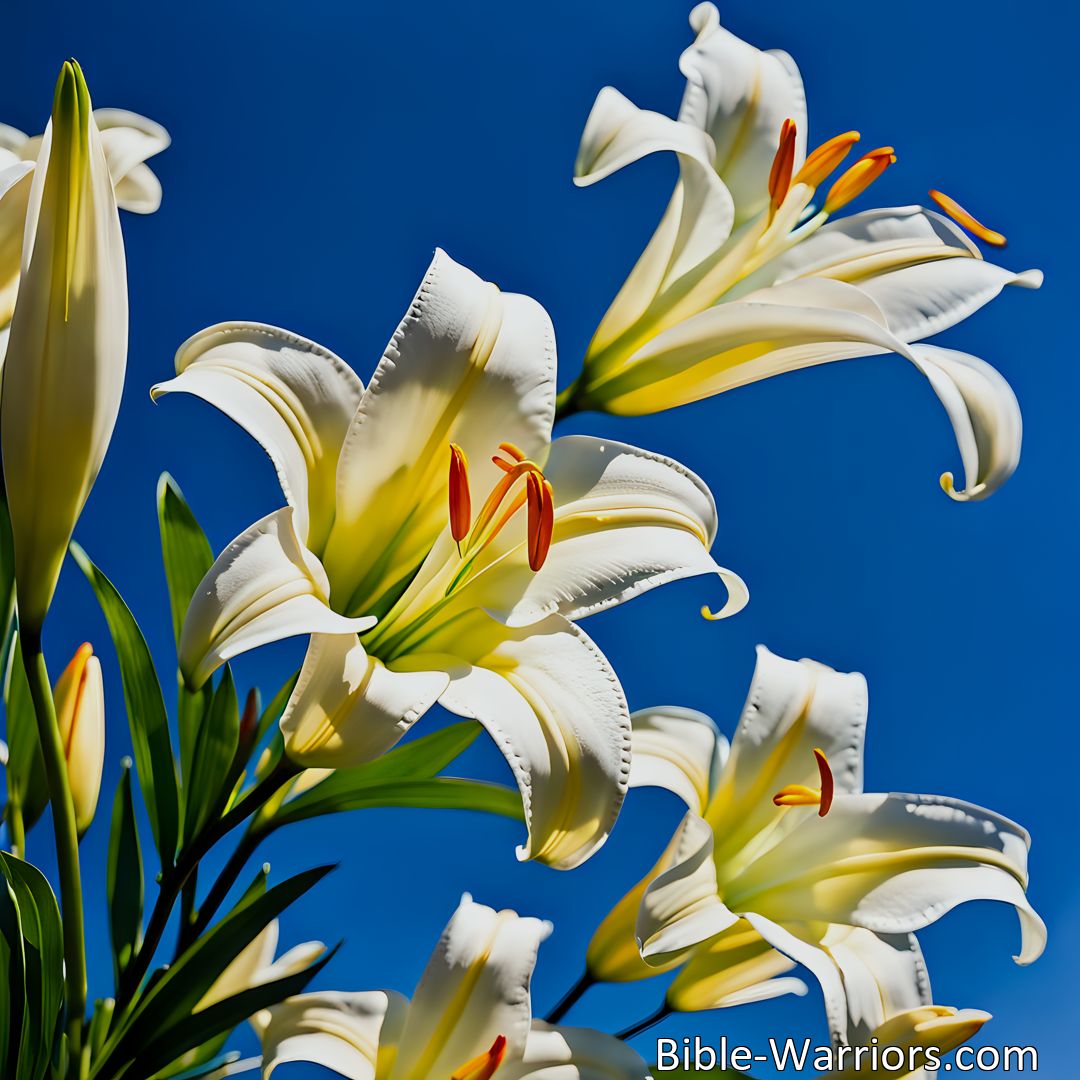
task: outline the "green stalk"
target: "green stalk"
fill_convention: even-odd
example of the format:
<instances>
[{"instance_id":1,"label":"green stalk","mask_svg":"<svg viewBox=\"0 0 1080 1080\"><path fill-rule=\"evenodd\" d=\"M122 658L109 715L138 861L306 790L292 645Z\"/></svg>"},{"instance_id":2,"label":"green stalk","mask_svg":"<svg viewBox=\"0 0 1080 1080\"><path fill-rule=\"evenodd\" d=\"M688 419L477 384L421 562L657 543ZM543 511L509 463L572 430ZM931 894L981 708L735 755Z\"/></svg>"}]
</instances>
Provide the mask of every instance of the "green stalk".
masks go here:
<instances>
[{"instance_id":1,"label":"green stalk","mask_svg":"<svg viewBox=\"0 0 1080 1080\"><path fill-rule=\"evenodd\" d=\"M63 746L57 722L50 683L41 645L39 631L24 629L19 640L36 719L52 809L60 884L66 977L66 998L70 1060L77 1063L80 1059L87 986L81 878L76 822Z\"/></svg>"},{"instance_id":2,"label":"green stalk","mask_svg":"<svg viewBox=\"0 0 1080 1080\"><path fill-rule=\"evenodd\" d=\"M22 807L17 801L9 801L5 814L7 823L9 827L11 846L11 853L20 859L25 859L26 841Z\"/></svg>"}]
</instances>

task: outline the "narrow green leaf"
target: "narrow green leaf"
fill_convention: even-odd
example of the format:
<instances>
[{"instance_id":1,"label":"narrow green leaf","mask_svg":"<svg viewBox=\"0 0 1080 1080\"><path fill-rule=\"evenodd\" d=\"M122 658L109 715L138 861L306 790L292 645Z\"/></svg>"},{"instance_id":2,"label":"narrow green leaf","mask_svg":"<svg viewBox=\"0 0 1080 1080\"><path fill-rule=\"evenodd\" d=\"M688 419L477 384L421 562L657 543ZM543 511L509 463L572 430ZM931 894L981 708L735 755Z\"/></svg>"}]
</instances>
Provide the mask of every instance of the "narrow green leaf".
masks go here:
<instances>
[{"instance_id":1,"label":"narrow green leaf","mask_svg":"<svg viewBox=\"0 0 1080 1080\"><path fill-rule=\"evenodd\" d=\"M0 986L5 991L0 997L0 1076L13 1077L17 1072L25 1009L25 968L22 932L15 895L5 875L0 875Z\"/></svg>"},{"instance_id":2,"label":"narrow green leaf","mask_svg":"<svg viewBox=\"0 0 1080 1080\"><path fill-rule=\"evenodd\" d=\"M174 1065L161 1070L155 1074L154 1080L201 1080L210 1076L224 1067L235 1063L241 1059L240 1052L234 1051L226 1054L219 1054L204 1062L189 1068L177 1069Z\"/></svg>"},{"instance_id":3,"label":"narrow green leaf","mask_svg":"<svg viewBox=\"0 0 1080 1080\"><path fill-rule=\"evenodd\" d=\"M79 545L71 543L72 554L93 588L107 621L117 653L140 785L143 792L152 829L163 867L172 866L175 859L179 830L178 786L167 717L161 690L146 641L132 614L111 582L94 564Z\"/></svg>"},{"instance_id":4,"label":"narrow green leaf","mask_svg":"<svg viewBox=\"0 0 1080 1080\"><path fill-rule=\"evenodd\" d=\"M142 1062L145 1048L163 1032L191 1013L224 971L270 922L323 878L333 867L323 866L297 875L259 895L246 896L230 913L193 944L176 963L163 973L146 993L128 1023L99 1060L96 1070L111 1076L124 1062L135 1060ZM158 1064L157 1069L176 1058L183 1050L177 1045L172 1056Z\"/></svg>"},{"instance_id":5,"label":"narrow green leaf","mask_svg":"<svg viewBox=\"0 0 1080 1080\"><path fill-rule=\"evenodd\" d=\"M96 999L87 1034L87 1040L92 1056L96 1056L105 1042L115 1009L115 1000L111 998Z\"/></svg>"},{"instance_id":6,"label":"narrow green leaf","mask_svg":"<svg viewBox=\"0 0 1080 1080\"><path fill-rule=\"evenodd\" d=\"M321 785L284 804L274 819L274 828L312 817L358 809L380 807L408 807L471 810L495 814L521 821L524 817L520 795L517 791L500 785L464 779L436 777L422 780L391 780L358 784L348 789L338 789L327 795L320 795Z\"/></svg>"},{"instance_id":7,"label":"narrow green leaf","mask_svg":"<svg viewBox=\"0 0 1080 1080\"><path fill-rule=\"evenodd\" d=\"M185 820L184 835L188 840L197 835L202 826L221 811L230 793L229 776L237 750L240 718L236 690L230 668L226 664L224 673L196 734L189 778L185 776Z\"/></svg>"},{"instance_id":8,"label":"narrow green leaf","mask_svg":"<svg viewBox=\"0 0 1080 1080\"><path fill-rule=\"evenodd\" d=\"M16 901L23 942L25 1008L21 1049L15 1077L19 1080L38 1080L45 1075L59 1029L63 1000L64 971L62 926L57 902L47 881L37 868L6 853L0 853L0 867Z\"/></svg>"},{"instance_id":9,"label":"narrow green leaf","mask_svg":"<svg viewBox=\"0 0 1080 1080\"><path fill-rule=\"evenodd\" d=\"M338 949L337 945L304 970L249 989L198 1012L177 1015L176 1020L157 1033L140 1052L133 1067L124 1074L126 1080L145 1080L180 1055L211 1039L225 1035L256 1013L303 991L308 984L329 962Z\"/></svg>"},{"instance_id":10,"label":"narrow green leaf","mask_svg":"<svg viewBox=\"0 0 1080 1080\"><path fill-rule=\"evenodd\" d=\"M172 477L166 471L159 479L157 491L157 505L163 560L170 601L175 639L178 645L186 612L196 588L213 563L213 553L205 534Z\"/></svg>"},{"instance_id":11,"label":"narrow green leaf","mask_svg":"<svg viewBox=\"0 0 1080 1080\"><path fill-rule=\"evenodd\" d=\"M130 759L124 759L122 772L114 801L107 864L107 895L115 977L117 983L141 944L143 931L142 921L145 891L144 870L133 799Z\"/></svg>"},{"instance_id":12,"label":"narrow green leaf","mask_svg":"<svg viewBox=\"0 0 1080 1080\"><path fill-rule=\"evenodd\" d=\"M400 746L372 761L358 766L336 769L323 781L287 804L287 808L295 807L298 802L348 798L350 793L377 783L400 779L417 780L432 778L453 761L474 741L482 729L477 722L469 720L456 723Z\"/></svg>"}]
</instances>

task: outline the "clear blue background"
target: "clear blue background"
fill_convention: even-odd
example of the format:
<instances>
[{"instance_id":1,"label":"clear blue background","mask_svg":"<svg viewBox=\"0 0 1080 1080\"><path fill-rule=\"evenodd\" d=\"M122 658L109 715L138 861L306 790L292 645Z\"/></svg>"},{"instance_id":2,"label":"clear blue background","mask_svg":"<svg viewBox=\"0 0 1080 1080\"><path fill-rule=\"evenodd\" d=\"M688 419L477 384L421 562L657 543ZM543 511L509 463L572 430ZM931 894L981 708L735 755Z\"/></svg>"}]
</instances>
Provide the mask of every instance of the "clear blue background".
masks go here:
<instances>
[{"instance_id":1,"label":"clear blue background","mask_svg":"<svg viewBox=\"0 0 1080 1080\"><path fill-rule=\"evenodd\" d=\"M588 628L623 674L632 707L674 702L707 710L731 730L752 669L754 643L866 672L871 686L868 787L959 795L1017 818L1034 833L1031 896L1051 926L1049 953L1031 970L1012 965L1020 933L1010 910L970 904L923 934L939 1002L994 1012L985 1042L1038 1045L1046 1075L1066 1076L1075 1060L1072 962L1077 954L1075 610L1077 369L1066 321L1075 318L1073 117L1065 111L1075 73L1069 8L1042 2L760 4L731 0L721 12L727 25L753 42L794 52L809 88L812 142L856 126L870 146L893 142L901 160L857 206L908 204L939 185L1010 236L1007 265L1046 269L1042 293L1012 292L946 339L999 365L1019 394L1027 427L1022 465L1012 481L987 504L955 506L937 488L938 472L958 465L951 431L927 383L897 358L854 361L786 376L666 415L623 421L584 417L574 427L630 440L688 462L710 482L721 508L717 558L746 576L754 598L735 620L709 625L696 612L721 594L711 581L680 583L589 621ZM564 383L574 374L591 331L650 233L671 188L673 162L652 160L585 192L569 182L578 137L596 90L611 82L642 105L674 113L682 90L676 57L689 40L688 2L601 0L390 4L214 2L5 5L0 119L35 132L45 124L58 65L70 53L83 62L96 104L134 108L164 123L175 145L152 163L166 189L160 214L126 219L132 314L129 380L113 446L77 536L131 602L169 680L172 648L153 506L155 479L167 467L182 485L217 549L282 500L269 465L255 445L207 406L179 397L152 407L147 387L170 374L174 350L190 333L224 318L260 319L290 328L335 348L366 379L437 245L506 288L536 295L556 322ZM284 919L283 943L344 937L347 944L317 985L344 989L411 988L460 893L555 920L556 933L543 948L533 994L538 1015L575 979L593 926L651 862L680 817L671 796L634 792L608 846L582 869L569 875L515 862L516 825L474 815L413 811L369 812L302 825L267 847L275 876L337 859L341 869ZM68 568L46 642L55 672L84 637L105 654L111 711L105 801L130 744L107 633L84 580ZM656 1033L729 1036L760 1045L772 1034L824 1035L820 1004L813 996L670 1020ZM101 813L85 844L92 993L107 993L110 972L102 878L108 813ZM614 1030L653 1010L663 990L654 982L592 992L571 1019ZM302 653L295 641L237 665L242 683L276 686ZM485 743L461 766L475 776L507 777L501 758ZM51 866L46 824L31 835L31 856Z\"/></svg>"}]
</instances>

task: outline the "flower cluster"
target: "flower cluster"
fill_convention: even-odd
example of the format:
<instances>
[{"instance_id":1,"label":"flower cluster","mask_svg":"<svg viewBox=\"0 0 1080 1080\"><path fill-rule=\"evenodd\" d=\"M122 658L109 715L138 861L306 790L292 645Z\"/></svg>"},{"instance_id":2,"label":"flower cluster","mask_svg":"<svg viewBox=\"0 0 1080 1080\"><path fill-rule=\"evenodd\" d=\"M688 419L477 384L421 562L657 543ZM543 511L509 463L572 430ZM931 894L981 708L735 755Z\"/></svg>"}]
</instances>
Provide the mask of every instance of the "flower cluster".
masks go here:
<instances>
[{"instance_id":1,"label":"flower cluster","mask_svg":"<svg viewBox=\"0 0 1080 1080\"><path fill-rule=\"evenodd\" d=\"M895 353L924 374L947 412L959 447L963 484L945 471L941 487L957 502L986 498L1012 475L1020 455L1020 408L1005 379L983 359L926 342L1012 286L1038 287L1039 271L1012 272L985 260L973 238L997 247L1005 240L941 192L929 193L938 210L912 206L839 214L897 161L891 146L849 160L861 136L842 132L807 152L807 105L798 69L787 54L761 51L724 30L710 2L691 13L695 40L679 60L687 87L677 119L640 109L611 87L601 91L585 126L574 178L586 186L655 151L674 152L680 175L659 227L595 332L579 375L558 394L554 328L537 301L501 290L439 250L367 383L330 349L271 324L223 322L189 337L153 398L191 393L230 417L266 451L280 481L284 504L238 534L217 557L173 479L163 474L157 504L179 670L174 722L147 642L114 585L71 538L110 443L125 378L129 305L120 211L155 212L162 189L146 161L170 145L166 131L133 112L94 109L79 64L63 64L46 133L36 138L0 125L0 438L3 454L0 548L7 794L0 888L0 1072L33 1080L199 1079L310 1061L354 1080L640 1080L650 1066L625 1040L666 1016L809 992L799 966L818 983L837 1046L897 1045L916 1053L954 1049L990 1018L935 1003L916 933L969 899L1009 903L1021 920L1020 965L1041 955L1047 931L1027 898L1029 835L1003 816L954 798L863 790L867 689L863 676L760 650L753 682L730 744L708 716L672 705L631 713L616 669L580 625L590 616L679 578L719 577L728 599L711 620L735 615L749 599L742 580L713 559L717 506L706 484L685 465L644 448L587 435L554 436L558 420L587 409L629 415L665 410L786 371L849 358ZM302 819L377 806L466 807L522 820L521 858L572 871L610 836L629 788L665 787L687 808L665 851L594 932L581 979L543 1021L533 1015L529 982L551 923L461 899L411 1000L390 989L308 990L336 951L311 941L277 956L280 914L320 881L325 866L271 884L265 866L242 892L233 889L265 837ZM118 661L135 761L126 760L113 806L107 872L115 993L88 1010L79 841L95 820L109 730L100 659L84 643L53 686L42 653L42 630L69 550L100 601ZM659 1012L615 1035L558 1023L594 983L638 981L672 971ZM257 689L239 693L230 660L292 636L307 639L303 663L264 707ZM517 789L444 773L482 731L504 755ZM51 803L60 896L26 857L28 834ZM206 891L195 874L206 854L242 824L242 840ZM150 912L133 764L160 868ZM232 1031L248 1020L262 1045L259 1058L242 1061L225 1049ZM404 739L437 704L462 721Z\"/></svg>"}]
</instances>

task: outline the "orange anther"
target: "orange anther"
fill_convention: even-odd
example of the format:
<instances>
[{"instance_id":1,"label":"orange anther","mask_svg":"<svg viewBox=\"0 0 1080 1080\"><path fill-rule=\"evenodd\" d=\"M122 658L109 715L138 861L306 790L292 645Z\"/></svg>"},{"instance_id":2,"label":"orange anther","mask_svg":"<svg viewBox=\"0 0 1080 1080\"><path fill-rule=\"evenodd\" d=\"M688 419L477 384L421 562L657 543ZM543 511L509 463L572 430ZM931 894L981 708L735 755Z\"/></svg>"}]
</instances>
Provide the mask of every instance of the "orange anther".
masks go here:
<instances>
[{"instance_id":1,"label":"orange anther","mask_svg":"<svg viewBox=\"0 0 1080 1080\"><path fill-rule=\"evenodd\" d=\"M805 184L815 188L823 182L844 159L861 136L858 131L849 131L830 139L816 148L807 158L795 178L795 182Z\"/></svg>"},{"instance_id":2,"label":"orange anther","mask_svg":"<svg viewBox=\"0 0 1080 1080\"><path fill-rule=\"evenodd\" d=\"M952 198L937 190L931 189L929 193L930 198L950 217L974 236L993 246L1002 247L1006 245L1007 241L1004 235L985 226Z\"/></svg>"},{"instance_id":3,"label":"orange anther","mask_svg":"<svg viewBox=\"0 0 1080 1080\"><path fill-rule=\"evenodd\" d=\"M471 496L468 478L468 462L465 453L458 445L451 443L450 447L451 453L449 472L449 512L451 536L459 544L468 534L471 523Z\"/></svg>"},{"instance_id":4,"label":"orange anther","mask_svg":"<svg viewBox=\"0 0 1080 1080\"><path fill-rule=\"evenodd\" d=\"M814 748L813 752L818 766L821 788L819 816L824 818L828 813L832 805L835 791L835 784L832 770L826 755L820 748Z\"/></svg>"},{"instance_id":5,"label":"orange anther","mask_svg":"<svg viewBox=\"0 0 1080 1080\"><path fill-rule=\"evenodd\" d=\"M779 806L819 806L819 817L825 817L833 804L835 785L831 767L824 752L815 747L813 752L818 769L821 785L819 789L814 789L802 784L793 784L785 786L773 796L773 804Z\"/></svg>"},{"instance_id":6,"label":"orange anther","mask_svg":"<svg viewBox=\"0 0 1080 1080\"><path fill-rule=\"evenodd\" d=\"M553 528L553 494L551 486L539 473L530 473L527 478L528 524L527 528L529 566L535 572L542 567L549 551Z\"/></svg>"},{"instance_id":7,"label":"orange anther","mask_svg":"<svg viewBox=\"0 0 1080 1080\"><path fill-rule=\"evenodd\" d=\"M507 1040L505 1036L498 1035L488 1050L467 1062L452 1073L450 1080L490 1080L501 1064L505 1056L507 1047Z\"/></svg>"},{"instance_id":8,"label":"orange anther","mask_svg":"<svg viewBox=\"0 0 1080 1080\"><path fill-rule=\"evenodd\" d=\"M849 203L862 193L892 164L897 160L892 147L883 147L871 151L861 158L837 179L829 191L824 208L825 214L831 214Z\"/></svg>"},{"instance_id":9,"label":"orange anther","mask_svg":"<svg viewBox=\"0 0 1080 1080\"><path fill-rule=\"evenodd\" d=\"M768 187L772 208L778 208L784 200L790 188L793 168L797 130L795 122L789 118L783 122L779 138L778 146L769 175Z\"/></svg>"}]
</instances>

